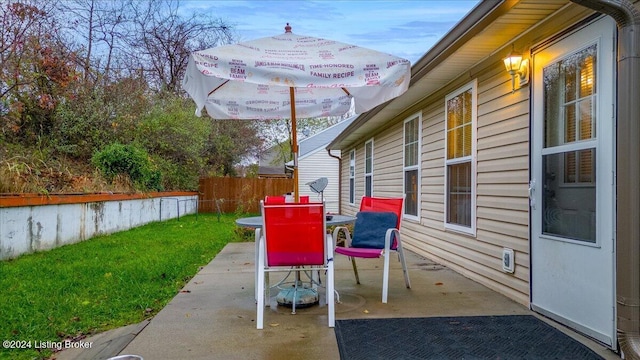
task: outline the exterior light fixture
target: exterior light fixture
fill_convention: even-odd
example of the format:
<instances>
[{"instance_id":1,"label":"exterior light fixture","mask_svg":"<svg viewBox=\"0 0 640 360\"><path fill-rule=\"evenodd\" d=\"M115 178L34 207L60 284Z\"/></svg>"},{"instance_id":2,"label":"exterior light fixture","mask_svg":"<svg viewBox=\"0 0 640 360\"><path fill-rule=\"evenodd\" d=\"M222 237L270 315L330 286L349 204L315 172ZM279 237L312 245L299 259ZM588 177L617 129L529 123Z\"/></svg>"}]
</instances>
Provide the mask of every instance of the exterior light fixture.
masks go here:
<instances>
[{"instance_id":1,"label":"exterior light fixture","mask_svg":"<svg viewBox=\"0 0 640 360\"><path fill-rule=\"evenodd\" d=\"M523 59L522 54L516 52L512 50L507 57L503 59L504 64L507 71L511 76L512 82L512 93L516 91L515 84L515 79L517 74L519 81L519 88L529 83L529 59Z\"/></svg>"}]
</instances>

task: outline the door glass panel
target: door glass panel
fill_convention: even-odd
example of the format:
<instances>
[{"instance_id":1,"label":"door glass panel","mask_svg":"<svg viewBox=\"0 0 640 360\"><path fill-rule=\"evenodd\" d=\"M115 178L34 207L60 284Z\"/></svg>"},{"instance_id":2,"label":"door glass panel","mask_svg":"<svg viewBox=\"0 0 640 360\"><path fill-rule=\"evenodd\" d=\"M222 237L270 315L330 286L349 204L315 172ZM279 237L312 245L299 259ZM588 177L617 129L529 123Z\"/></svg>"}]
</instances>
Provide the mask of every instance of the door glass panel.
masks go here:
<instances>
[{"instance_id":1,"label":"door glass panel","mask_svg":"<svg viewBox=\"0 0 640 360\"><path fill-rule=\"evenodd\" d=\"M595 148L547 155L543 156L544 182L542 232L544 234L593 243L596 241L596 198L595 175Z\"/></svg>"},{"instance_id":2,"label":"door glass panel","mask_svg":"<svg viewBox=\"0 0 640 360\"><path fill-rule=\"evenodd\" d=\"M597 45L593 45L587 48L544 68L543 72L545 121L544 128L544 147L546 148L595 138L595 119L596 75L595 69Z\"/></svg>"},{"instance_id":3,"label":"door glass panel","mask_svg":"<svg viewBox=\"0 0 640 360\"><path fill-rule=\"evenodd\" d=\"M593 115L595 112L595 108L593 104L593 100L590 98L586 98L578 103L579 112L580 118L578 133L579 140L586 140L591 139L595 137L594 130L595 126L594 122L595 118Z\"/></svg>"}]
</instances>

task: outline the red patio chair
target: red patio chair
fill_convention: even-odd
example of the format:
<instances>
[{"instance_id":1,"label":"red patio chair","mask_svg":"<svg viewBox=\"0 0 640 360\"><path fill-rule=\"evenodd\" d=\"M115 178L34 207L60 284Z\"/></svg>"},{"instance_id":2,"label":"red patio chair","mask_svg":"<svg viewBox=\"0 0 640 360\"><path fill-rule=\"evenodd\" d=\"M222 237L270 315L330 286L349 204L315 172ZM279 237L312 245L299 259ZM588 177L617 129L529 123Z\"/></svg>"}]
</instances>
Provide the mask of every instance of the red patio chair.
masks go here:
<instances>
[{"instance_id":1,"label":"red patio chair","mask_svg":"<svg viewBox=\"0 0 640 360\"><path fill-rule=\"evenodd\" d=\"M315 273L320 270L326 270L326 302L328 309L328 327L335 327L334 288L333 244L331 235L327 234L324 207L324 203L292 203L268 205L261 201L263 225L259 241L258 251L257 314L257 329L263 329L265 302L270 303L270 289L268 281L268 272L308 272ZM295 289L292 306L295 314L297 288L299 283L297 276L294 282Z\"/></svg>"},{"instance_id":2,"label":"red patio chair","mask_svg":"<svg viewBox=\"0 0 640 360\"><path fill-rule=\"evenodd\" d=\"M266 195L264 201L264 203L268 205L279 204L286 204L286 195ZM255 263L257 267L258 261L258 248L259 242L258 240L260 236L260 229L256 229L255 234ZM258 273L256 270L255 277L255 295L257 301L257 291ZM300 203L305 203L303 197L300 197ZM307 204L309 202L307 196L306 200Z\"/></svg>"},{"instance_id":3,"label":"red patio chair","mask_svg":"<svg viewBox=\"0 0 640 360\"><path fill-rule=\"evenodd\" d=\"M403 214L404 198L363 197L361 202L360 209L356 216L353 238L346 227L337 227L334 231L333 236L335 240L342 230L346 239L345 246L336 246L335 253L348 256L351 260L357 284L360 284L355 258L375 258L384 257L382 293L382 302L387 303L388 294L389 262L389 256L392 251L397 253L402 266L406 287L411 288L410 281L400 236L400 226Z\"/></svg>"},{"instance_id":4,"label":"red patio chair","mask_svg":"<svg viewBox=\"0 0 640 360\"><path fill-rule=\"evenodd\" d=\"M267 204L284 204L285 202L285 196L266 196L264 201L266 205Z\"/></svg>"}]
</instances>

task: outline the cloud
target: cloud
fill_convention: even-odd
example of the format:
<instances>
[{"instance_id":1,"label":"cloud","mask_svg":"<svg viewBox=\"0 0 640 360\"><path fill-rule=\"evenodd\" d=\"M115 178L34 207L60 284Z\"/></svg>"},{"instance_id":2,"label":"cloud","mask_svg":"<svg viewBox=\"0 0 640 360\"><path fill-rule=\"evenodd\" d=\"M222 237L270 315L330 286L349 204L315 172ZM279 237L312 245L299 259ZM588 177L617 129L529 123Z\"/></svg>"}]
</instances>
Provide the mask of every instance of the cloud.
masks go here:
<instances>
[{"instance_id":1,"label":"cloud","mask_svg":"<svg viewBox=\"0 0 640 360\"><path fill-rule=\"evenodd\" d=\"M468 0L432 1L399 0L393 1L329 1L325 0L307 1L220 1L188 0L181 2L181 10L188 11L204 12L214 17L220 18L233 25L240 37L239 41L244 41L282 33L287 22L291 24L294 33L320 37L371 48L407 58L413 62L420 57L452 28L477 2Z\"/></svg>"}]
</instances>

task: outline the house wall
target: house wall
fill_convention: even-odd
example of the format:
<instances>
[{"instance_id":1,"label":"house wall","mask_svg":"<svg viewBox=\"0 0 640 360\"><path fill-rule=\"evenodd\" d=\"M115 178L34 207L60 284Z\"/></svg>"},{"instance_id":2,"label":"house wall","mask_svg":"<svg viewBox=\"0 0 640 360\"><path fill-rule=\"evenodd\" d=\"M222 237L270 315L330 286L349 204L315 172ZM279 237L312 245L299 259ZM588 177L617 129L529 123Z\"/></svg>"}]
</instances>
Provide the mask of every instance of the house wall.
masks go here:
<instances>
[{"instance_id":1,"label":"house wall","mask_svg":"<svg viewBox=\"0 0 640 360\"><path fill-rule=\"evenodd\" d=\"M320 200L319 194L312 192L307 183L322 177L328 178L328 184L323 193L325 200L326 209L330 212L339 212L339 170L339 160L333 157L329 156L326 150L323 148L319 150L299 159L298 170L298 181L300 194L309 196L311 201ZM332 155L340 156L340 151L332 151Z\"/></svg>"},{"instance_id":2,"label":"house wall","mask_svg":"<svg viewBox=\"0 0 640 360\"><path fill-rule=\"evenodd\" d=\"M529 88L525 87L512 94L510 78L499 61L481 71L478 76L477 163L477 229L475 237L444 229L444 197L445 95L472 80L467 77L454 82L446 89L422 102L421 186L420 221L403 219L402 230L406 248L418 254L435 260L525 305L529 302L528 192L529 138ZM397 123L374 135L374 196L401 196L403 192L402 159L403 119L398 119ZM364 143L369 137L356 145L356 203L364 190ZM342 160L342 205L343 213L355 214L358 205L348 206L348 161ZM501 260L504 247L515 250L515 274L503 273Z\"/></svg>"},{"instance_id":3,"label":"house wall","mask_svg":"<svg viewBox=\"0 0 640 360\"><path fill-rule=\"evenodd\" d=\"M341 149L345 153L356 147L356 200L363 194L363 150L364 142L374 137L374 195L387 196L398 196L402 194L402 122L417 111L422 113L420 221L404 219L402 231L406 248L421 255L437 261L527 306L530 298L529 209L528 193L530 134L530 84L512 93L510 78L500 60L507 52L504 45L514 45L525 54L531 54L531 49L541 49L570 31L577 31L597 16L592 10L572 3L567 4L543 19L527 19L533 2L522 1L522 7L507 15L508 22L491 24L491 34L477 48L489 55L474 66L444 73L438 72L439 60L433 62L428 69L439 82L452 73L461 74L446 86L428 94L417 104L413 103L394 118L388 118L382 127L362 135L354 146ZM445 97L461 86L475 80L478 85L476 218L477 224L476 235L472 236L446 230L444 226L445 172L444 156L445 136ZM354 214L358 206L348 206L349 163L343 159L341 200L343 213ZM504 247L515 250L515 272L511 274L502 271L501 256ZM515 18L522 19L524 32L509 38L501 37L500 27L512 26ZM640 10L640 1L634 1L635 8ZM462 56L453 60L464 62Z\"/></svg>"}]
</instances>

